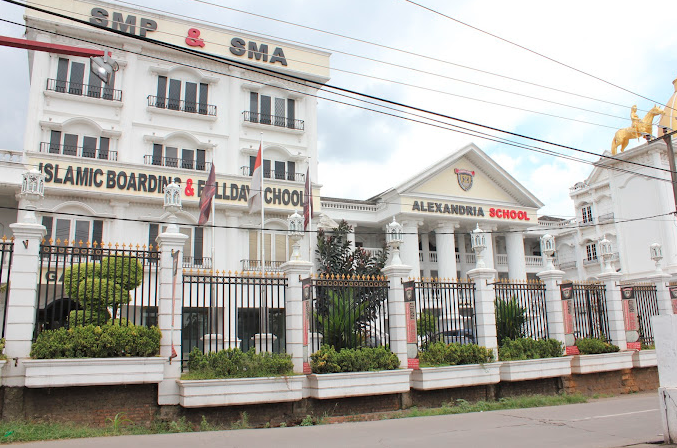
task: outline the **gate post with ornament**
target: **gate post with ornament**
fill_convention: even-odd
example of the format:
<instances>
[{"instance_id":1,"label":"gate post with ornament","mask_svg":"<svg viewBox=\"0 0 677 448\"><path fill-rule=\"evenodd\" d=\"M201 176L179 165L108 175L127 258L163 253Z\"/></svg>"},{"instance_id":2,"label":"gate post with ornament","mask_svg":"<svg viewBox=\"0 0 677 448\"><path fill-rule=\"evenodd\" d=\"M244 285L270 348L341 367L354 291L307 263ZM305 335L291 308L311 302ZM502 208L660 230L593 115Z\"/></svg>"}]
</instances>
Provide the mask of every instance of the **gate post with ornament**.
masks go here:
<instances>
[{"instance_id":1,"label":"gate post with ornament","mask_svg":"<svg viewBox=\"0 0 677 448\"><path fill-rule=\"evenodd\" d=\"M540 280L544 283L545 287L548 334L550 338L559 340L566 348L566 355L570 354L570 347L574 346L573 327L573 318L571 298L572 298L572 284L567 282L568 288L561 284L564 275L563 271L555 269L552 259L555 249L555 239L550 235L547 234L541 237L541 253L546 256L546 270L536 273Z\"/></svg>"}]
</instances>

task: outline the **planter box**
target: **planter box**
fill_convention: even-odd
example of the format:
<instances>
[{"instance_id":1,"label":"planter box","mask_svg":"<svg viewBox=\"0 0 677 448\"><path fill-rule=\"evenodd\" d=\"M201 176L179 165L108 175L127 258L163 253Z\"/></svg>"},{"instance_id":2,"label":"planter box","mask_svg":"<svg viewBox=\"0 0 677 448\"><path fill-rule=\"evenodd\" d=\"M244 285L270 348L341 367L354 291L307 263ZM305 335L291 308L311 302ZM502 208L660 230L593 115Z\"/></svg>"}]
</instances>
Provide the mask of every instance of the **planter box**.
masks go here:
<instances>
[{"instance_id":1,"label":"planter box","mask_svg":"<svg viewBox=\"0 0 677 448\"><path fill-rule=\"evenodd\" d=\"M297 401L302 400L302 393L304 376L285 376L281 377L236 378L224 379L198 380L177 380L179 387L180 402L181 406L191 408L196 407L242 405L252 404Z\"/></svg>"},{"instance_id":2,"label":"planter box","mask_svg":"<svg viewBox=\"0 0 677 448\"><path fill-rule=\"evenodd\" d=\"M311 397L320 399L339 398L369 395L388 394L408 392L410 388L410 381L411 369L398 369L370 372L357 372L322 374L312 374L308 375L309 388Z\"/></svg>"},{"instance_id":3,"label":"planter box","mask_svg":"<svg viewBox=\"0 0 677 448\"><path fill-rule=\"evenodd\" d=\"M500 381L520 381L564 376L571 374L571 356L564 356L566 357L547 358L511 361L504 361L500 367Z\"/></svg>"},{"instance_id":4,"label":"planter box","mask_svg":"<svg viewBox=\"0 0 677 448\"><path fill-rule=\"evenodd\" d=\"M574 374L581 374L628 369L633 368L633 351L620 351L622 352L599 354L582 355L572 356L571 372Z\"/></svg>"},{"instance_id":5,"label":"planter box","mask_svg":"<svg viewBox=\"0 0 677 448\"><path fill-rule=\"evenodd\" d=\"M633 357L633 367L638 368L653 367L657 366L657 362L656 349L650 350L642 350L634 352Z\"/></svg>"},{"instance_id":6,"label":"planter box","mask_svg":"<svg viewBox=\"0 0 677 448\"><path fill-rule=\"evenodd\" d=\"M448 388L495 384L500 381L500 370L501 362L491 362L493 363L435 367L427 367L416 370L412 373L412 388L420 390L430 390Z\"/></svg>"},{"instance_id":7,"label":"planter box","mask_svg":"<svg viewBox=\"0 0 677 448\"><path fill-rule=\"evenodd\" d=\"M26 370L25 377L25 386L32 388L82 386L153 383L160 383L164 377L164 369L167 359L158 357L144 358L125 357L127 358L86 358L35 360L21 361Z\"/></svg>"}]
</instances>

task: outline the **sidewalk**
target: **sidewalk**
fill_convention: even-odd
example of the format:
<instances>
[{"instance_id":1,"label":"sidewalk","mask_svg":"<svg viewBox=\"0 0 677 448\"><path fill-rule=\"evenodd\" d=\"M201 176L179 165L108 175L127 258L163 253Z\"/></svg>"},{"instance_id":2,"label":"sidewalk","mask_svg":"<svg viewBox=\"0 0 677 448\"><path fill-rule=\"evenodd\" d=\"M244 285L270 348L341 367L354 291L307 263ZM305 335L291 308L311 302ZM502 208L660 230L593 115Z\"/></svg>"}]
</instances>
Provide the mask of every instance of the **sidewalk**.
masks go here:
<instances>
[{"instance_id":1,"label":"sidewalk","mask_svg":"<svg viewBox=\"0 0 677 448\"><path fill-rule=\"evenodd\" d=\"M381 447L393 447L460 446L476 448L490 447L515 448L552 446L563 447L655 447L663 441L657 394L653 392L602 399L583 404L466 414L301 427L115 437L92 439L77 439L49 442L25 443L21 447L42 448L81 447L114 448L143 446L147 448L198 447L248 447L333 448L372 446Z\"/></svg>"}]
</instances>

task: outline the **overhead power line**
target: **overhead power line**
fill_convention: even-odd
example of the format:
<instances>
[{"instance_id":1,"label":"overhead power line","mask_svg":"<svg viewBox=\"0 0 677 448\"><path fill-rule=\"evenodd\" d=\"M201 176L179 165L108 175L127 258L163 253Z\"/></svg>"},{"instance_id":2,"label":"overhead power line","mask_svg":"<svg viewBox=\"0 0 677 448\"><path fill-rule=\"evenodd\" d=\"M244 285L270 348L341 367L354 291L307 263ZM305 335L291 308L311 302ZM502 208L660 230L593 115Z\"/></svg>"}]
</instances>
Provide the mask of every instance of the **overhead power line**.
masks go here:
<instances>
[{"instance_id":1,"label":"overhead power line","mask_svg":"<svg viewBox=\"0 0 677 448\"><path fill-rule=\"evenodd\" d=\"M490 36L545 59L574 71L631 94L671 109L672 108L662 103L636 92L592 74L560 61L541 53L492 33L486 31L441 12L411 0L403 0L406 2L448 19L479 32Z\"/></svg>"},{"instance_id":2,"label":"overhead power line","mask_svg":"<svg viewBox=\"0 0 677 448\"><path fill-rule=\"evenodd\" d=\"M229 64L248 69L255 72L266 74L270 76L304 85L312 84L319 89L325 88L333 90L335 94L348 94L381 102L394 106L400 107L470 125L520 138L579 152L611 160L619 161L656 170L670 172L668 169L648 165L638 162L621 160L612 156L602 155L589 151L509 131L433 111L380 97L325 83L317 82L300 77L287 74L283 75L273 70L221 56L214 55L143 37L129 34L88 22L72 17L19 2L15 0L2 0L8 3L22 6L78 23L113 34L136 40L142 41L168 48L208 60ZM358 98L352 98L359 101L364 101Z\"/></svg>"}]
</instances>

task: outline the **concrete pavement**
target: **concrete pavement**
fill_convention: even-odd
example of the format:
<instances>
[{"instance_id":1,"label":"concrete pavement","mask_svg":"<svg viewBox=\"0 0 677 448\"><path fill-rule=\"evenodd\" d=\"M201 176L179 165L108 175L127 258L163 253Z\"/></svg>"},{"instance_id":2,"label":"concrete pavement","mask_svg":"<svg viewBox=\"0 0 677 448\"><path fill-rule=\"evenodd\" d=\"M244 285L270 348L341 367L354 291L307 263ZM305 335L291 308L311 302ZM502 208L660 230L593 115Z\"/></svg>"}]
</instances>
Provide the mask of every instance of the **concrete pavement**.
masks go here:
<instances>
[{"instance_id":1,"label":"concrete pavement","mask_svg":"<svg viewBox=\"0 0 677 448\"><path fill-rule=\"evenodd\" d=\"M425 417L305 427L261 429L83 439L22 444L22 447L41 448L84 447L111 448L143 446L147 448L210 447L228 448L243 447L338 448L367 446L372 447L408 447L458 446L475 448L548 447L605 447L642 446L646 443L658 443L663 441L657 392L621 396L582 404L455 415Z\"/></svg>"}]
</instances>

